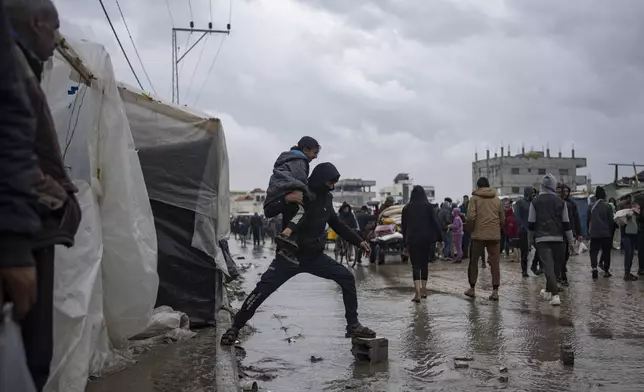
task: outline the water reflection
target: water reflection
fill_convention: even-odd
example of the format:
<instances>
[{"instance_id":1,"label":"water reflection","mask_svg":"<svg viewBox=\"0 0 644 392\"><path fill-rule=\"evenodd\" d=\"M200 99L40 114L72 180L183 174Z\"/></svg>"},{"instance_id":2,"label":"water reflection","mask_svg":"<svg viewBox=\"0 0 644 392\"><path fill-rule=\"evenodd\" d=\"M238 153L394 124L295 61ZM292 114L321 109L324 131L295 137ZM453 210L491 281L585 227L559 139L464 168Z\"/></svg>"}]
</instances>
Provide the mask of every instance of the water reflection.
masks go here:
<instances>
[{"instance_id":1,"label":"water reflection","mask_svg":"<svg viewBox=\"0 0 644 392\"><path fill-rule=\"evenodd\" d=\"M482 305L474 301L469 304L468 319L468 331L466 335L471 347L478 353L490 355L498 356L504 344L503 331L503 323L499 304L495 302L488 305Z\"/></svg>"}]
</instances>

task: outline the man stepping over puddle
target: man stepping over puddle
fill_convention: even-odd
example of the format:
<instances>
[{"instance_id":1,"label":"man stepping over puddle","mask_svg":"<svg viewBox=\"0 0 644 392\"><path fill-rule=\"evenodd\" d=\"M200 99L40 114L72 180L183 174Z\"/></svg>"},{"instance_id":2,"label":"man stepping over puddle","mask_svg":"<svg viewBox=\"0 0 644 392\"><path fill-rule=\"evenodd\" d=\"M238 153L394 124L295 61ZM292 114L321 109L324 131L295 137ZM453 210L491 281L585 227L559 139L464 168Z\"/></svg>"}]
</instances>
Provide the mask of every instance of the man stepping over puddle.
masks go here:
<instances>
[{"instance_id":1,"label":"man stepping over puddle","mask_svg":"<svg viewBox=\"0 0 644 392\"><path fill-rule=\"evenodd\" d=\"M345 337L375 338L376 332L360 324L357 311L358 304L355 278L350 271L325 254L325 230L327 224L341 237L351 244L359 247L366 253L370 253L370 247L362 238L339 219L333 208L331 192L341 175L332 163L321 163L314 168L308 180L309 191L316 196L304 203L306 218L298 228L296 256L299 264L295 264L286 260L278 246L274 259L234 318L232 327L225 332L221 340L221 345L233 345L237 339L240 329L251 319L258 308L269 296L290 279L300 273L308 273L326 279L333 280L341 287L347 324ZM288 195L278 201L266 206L264 213L269 218L282 214L284 224L288 223L297 212L297 205L287 199Z\"/></svg>"}]
</instances>

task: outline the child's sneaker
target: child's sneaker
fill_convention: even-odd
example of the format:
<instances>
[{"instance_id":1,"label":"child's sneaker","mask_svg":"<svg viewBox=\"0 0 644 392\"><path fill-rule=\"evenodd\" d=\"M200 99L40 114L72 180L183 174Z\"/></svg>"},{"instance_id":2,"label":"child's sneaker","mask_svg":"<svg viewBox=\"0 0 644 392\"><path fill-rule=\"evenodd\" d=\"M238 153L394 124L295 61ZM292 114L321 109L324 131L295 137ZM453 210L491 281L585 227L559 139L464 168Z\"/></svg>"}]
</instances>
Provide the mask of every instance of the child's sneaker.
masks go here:
<instances>
[{"instance_id":1,"label":"child's sneaker","mask_svg":"<svg viewBox=\"0 0 644 392\"><path fill-rule=\"evenodd\" d=\"M560 296L558 295L554 295L550 301L550 305L555 306L560 306L561 304Z\"/></svg>"},{"instance_id":2,"label":"child's sneaker","mask_svg":"<svg viewBox=\"0 0 644 392\"><path fill-rule=\"evenodd\" d=\"M276 253L287 261L295 265L299 265L299 262L294 254L284 249L281 249Z\"/></svg>"},{"instance_id":3,"label":"child's sneaker","mask_svg":"<svg viewBox=\"0 0 644 392\"><path fill-rule=\"evenodd\" d=\"M282 233L278 233L275 238L275 242L278 247L283 250L285 250L289 253L294 253L298 250L298 246L296 242L291 238Z\"/></svg>"}]
</instances>

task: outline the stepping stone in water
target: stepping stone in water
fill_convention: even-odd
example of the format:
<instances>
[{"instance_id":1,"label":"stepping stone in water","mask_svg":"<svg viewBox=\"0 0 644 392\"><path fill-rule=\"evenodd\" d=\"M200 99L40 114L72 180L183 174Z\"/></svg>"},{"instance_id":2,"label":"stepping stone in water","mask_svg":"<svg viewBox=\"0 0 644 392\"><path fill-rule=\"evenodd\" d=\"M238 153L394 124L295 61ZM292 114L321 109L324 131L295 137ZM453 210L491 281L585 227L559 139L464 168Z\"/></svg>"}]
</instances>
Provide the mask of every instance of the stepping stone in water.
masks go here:
<instances>
[{"instance_id":1,"label":"stepping stone in water","mask_svg":"<svg viewBox=\"0 0 644 392\"><path fill-rule=\"evenodd\" d=\"M375 338L352 338L352 353L357 361L368 362L371 364L388 361L388 340L385 338L377 337Z\"/></svg>"}]
</instances>

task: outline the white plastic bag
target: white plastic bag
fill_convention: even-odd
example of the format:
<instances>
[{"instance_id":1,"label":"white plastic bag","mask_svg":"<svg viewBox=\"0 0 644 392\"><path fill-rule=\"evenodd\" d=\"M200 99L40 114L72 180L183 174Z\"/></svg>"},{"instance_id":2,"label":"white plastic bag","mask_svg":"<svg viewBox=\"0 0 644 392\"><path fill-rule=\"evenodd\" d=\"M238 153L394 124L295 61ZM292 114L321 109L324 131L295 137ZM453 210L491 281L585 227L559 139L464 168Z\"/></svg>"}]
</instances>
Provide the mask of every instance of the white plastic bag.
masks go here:
<instances>
[{"instance_id":1,"label":"white plastic bag","mask_svg":"<svg viewBox=\"0 0 644 392\"><path fill-rule=\"evenodd\" d=\"M22 339L20 327L12 318L12 304L6 304L2 310L4 315L4 319L0 325L0 391L8 391L37 392L27 365L26 357L22 343Z\"/></svg>"},{"instance_id":2,"label":"white plastic bag","mask_svg":"<svg viewBox=\"0 0 644 392\"><path fill-rule=\"evenodd\" d=\"M578 241L577 244L578 245L576 249L577 254L581 254L587 252L588 250L587 246L581 241Z\"/></svg>"}]
</instances>

